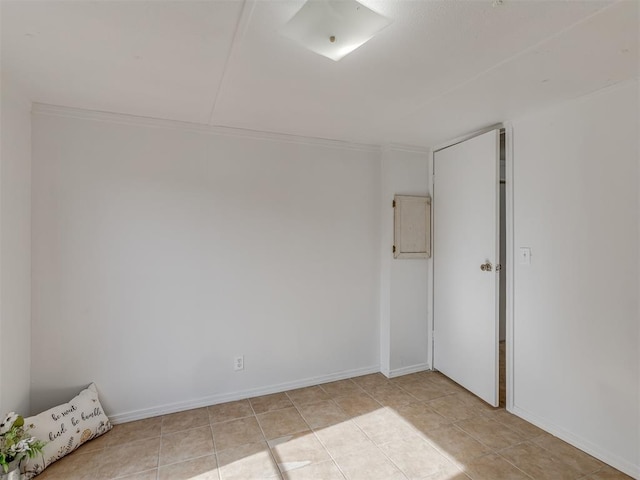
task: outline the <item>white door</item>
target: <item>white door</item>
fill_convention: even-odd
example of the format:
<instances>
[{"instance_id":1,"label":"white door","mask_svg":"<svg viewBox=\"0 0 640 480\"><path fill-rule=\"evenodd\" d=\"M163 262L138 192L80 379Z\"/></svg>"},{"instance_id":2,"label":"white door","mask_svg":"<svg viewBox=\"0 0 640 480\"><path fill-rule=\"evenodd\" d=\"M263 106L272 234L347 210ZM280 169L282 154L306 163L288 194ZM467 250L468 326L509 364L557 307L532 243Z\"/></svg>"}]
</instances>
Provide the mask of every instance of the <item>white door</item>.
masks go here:
<instances>
[{"instance_id":1,"label":"white door","mask_svg":"<svg viewBox=\"0 0 640 480\"><path fill-rule=\"evenodd\" d=\"M493 406L498 406L499 275L496 271L499 255L499 129L486 133L434 153L433 233L434 291L434 367L441 372Z\"/></svg>"}]
</instances>

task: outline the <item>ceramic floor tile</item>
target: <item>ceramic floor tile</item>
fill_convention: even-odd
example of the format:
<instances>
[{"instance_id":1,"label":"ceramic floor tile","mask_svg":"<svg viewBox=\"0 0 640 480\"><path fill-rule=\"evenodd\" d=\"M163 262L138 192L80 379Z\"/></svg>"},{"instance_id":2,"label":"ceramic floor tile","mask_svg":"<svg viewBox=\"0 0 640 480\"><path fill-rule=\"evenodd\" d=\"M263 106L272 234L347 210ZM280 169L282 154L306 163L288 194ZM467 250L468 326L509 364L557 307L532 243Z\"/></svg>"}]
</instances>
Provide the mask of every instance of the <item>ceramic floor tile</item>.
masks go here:
<instances>
[{"instance_id":1,"label":"ceramic floor tile","mask_svg":"<svg viewBox=\"0 0 640 480\"><path fill-rule=\"evenodd\" d=\"M348 379L334 382L323 384L319 386L332 398L353 394L364 392L357 384L350 380Z\"/></svg>"},{"instance_id":2,"label":"ceramic floor tile","mask_svg":"<svg viewBox=\"0 0 640 480\"><path fill-rule=\"evenodd\" d=\"M396 466L410 479L420 479L431 476L442 475L443 472L452 471L452 463L424 440L418 437L403 440L390 442L379 447Z\"/></svg>"},{"instance_id":3,"label":"ceramic floor tile","mask_svg":"<svg viewBox=\"0 0 640 480\"><path fill-rule=\"evenodd\" d=\"M159 468L158 480L219 480L216 457L214 454L205 456L165 466Z\"/></svg>"},{"instance_id":4,"label":"ceramic floor tile","mask_svg":"<svg viewBox=\"0 0 640 480\"><path fill-rule=\"evenodd\" d=\"M305 388L293 390L286 392L291 401L297 406L306 405L312 403L316 403L320 401L327 400L330 398L328 394L318 386L313 386Z\"/></svg>"},{"instance_id":5,"label":"ceramic floor tile","mask_svg":"<svg viewBox=\"0 0 640 480\"><path fill-rule=\"evenodd\" d=\"M473 408L479 413L490 414L495 413L500 411L499 407L494 407L470 392L466 391L462 391L455 394L462 402L469 406Z\"/></svg>"},{"instance_id":6,"label":"ceramic floor tile","mask_svg":"<svg viewBox=\"0 0 640 480\"><path fill-rule=\"evenodd\" d=\"M532 478L496 454L490 454L485 456L477 458L465 464L463 469L466 474L474 480L532 480Z\"/></svg>"},{"instance_id":7,"label":"ceramic floor tile","mask_svg":"<svg viewBox=\"0 0 640 480\"><path fill-rule=\"evenodd\" d=\"M200 427L186 431L178 432L162 436L159 465L166 465L214 453L214 445L211 427L207 425L206 427Z\"/></svg>"},{"instance_id":8,"label":"ceramic floor tile","mask_svg":"<svg viewBox=\"0 0 640 480\"><path fill-rule=\"evenodd\" d=\"M113 429L106 433L85 443L71 453L70 455L83 454L95 451L102 450L108 446L111 442L111 436L114 431L115 427Z\"/></svg>"},{"instance_id":9,"label":"ceramic floor tile","mask_svg":"<svg viewBox=\"0 0 640 480\"><path fill-rule=\"evenodd\" d=\"M501 408L488 412L483 412L487 417L492 419L507 426L511 429L519 433L523 438L532 439L544 434L545 432L539 428Z\"/></svg>"},{"instance_id":10,"label":"ceramic floor tile","mask_svg":"<svg viewBox=\"0 0 640 480\"><path fill-rule=\"evenodd\" d=\"M576 468L557 460L550 456L548 451L530 442L525 442L501 451L500 455L521 470L537 480L575 480L583 476Z\"/></svg>"},{"instance_id":11,"label":"ceramic floor tile","mask_svg":"<svg viewBox=\"0 0 640 480\"><path fill-rule=\"evenodd\" d=\"M369 391L372 389L392 385L387 377L380 373L376 373L353 378L352 381L365 390Z\"/></svg>"},{"instance_id":12,"label":"ceramic floor tile","mask_svg":"<svg viewBox=\"0 0 640 480\"><path fill-rule=\"evenodd\" d=\"M291 407L258 415L257 418L267 440L310 430L307 424L299 413L296 408Z\"/></svg>"},{"instance_id":13,"label":"ceramic floor tile","mask_svg":"<svg viewBox=\"0 0 640 480\"><path fill-rule=\"evenodd\" d=\"M254 414L250 402L246 399L237 401L214 405L208 407L208 411L210 423L219 423L242 418L251 416Z\"/></svg>"},{"instance_id":14,"label":"ceramic floor tile","mask_svg":"<svg viewBox=\"0 0 640 480\"><path fill-rule=\"evenodd\" d=\"M154 417L152 418L115 425L109 433L108 442L109 446L119 445L149 438L154 438L159 437L161 433L162 417Z\"/></svg>"},{"instance_id":15,"label":"ceramic floor tile","mask_svg":"<svg viewBox=\"0 0 640 480\"><path fill-rule=\"evenodd\" d=\"M166 434L198 427L209 425L209 417L207 408L199 408L182 412L166 415L162 419L162 435Z\"/></svg>"},{"instance_id":16,"label":"ceramic floor tile","mask_svg":"<svg viewBox=\"0 0 640 480\"><path fill-rule=\"evenodd\" d=\"M524 441L526 437L504 425L483 416L480 416L467 420L456 422L455 425L485 445L494 450L503 449Z\"/></svg>"},{"instance_id":17,"label":"ceramic floor tile","mask_svg":"<svg viewBox=\"0 0 640 480\"><path fill-rule=\"evenodd\" d=\"M432 384L440 386L443 388L448 389L453 393L461 392L465 392L467 391L458 384L441 373L431 371L433 372L424 372L424 378Z\"/></svg>"},{"instance_id":18,"label":"ceramic floor tile","mask_svg":"<svg viewBox=\"0 0 640 480\"><path fill-rule=\"evenodd\" d=\"M119 477L116 477L117 480L157 480L158 471L157 469L153 469L142 472L132 474Z\"/></svg>"},{"instance_id":19,"label":"ceramic floor tile","mask_svg":"<svg viewBox=\"0 0 640 480\"><path fill-rule=\"evenodd\" d=\"M423 433L427 433L434 429L451 424L451 420L448 419L437 413L424 403L412 403L405 405L399 406L394 409L403 419L417 430Z\"/></svg>"},{"instance_id":20,"label":"ceramic floor tile","mask_svg":"<svg viewBox=\"0 0 640 480\"><path fill-rule=\"evenodd\" d=\"M334 459L344 456L353 454L363 450L373 448L374 444L353 421L347 421L339 424L315 430L316 436L328 451Z\"/></svg>"},{"instance_id":21,"label":"ceramic floor tile","mask_svg":"<svg viewBox=\"0 0 640 480\"><path fill-rule=\"evenodd\" d=\"M271 440L267 442L278 467L283 472L330 460L331 459L328 453L313 433L309 432L287 436Z\"/></svg>"},{"instance_id":22,"label":"ceramic floor tile","mask_svg":"<svg viewBox=\"0 0 640 480\"><path fill-rule=\"evenodd\" d=\"M243 445L264 441L264 436L256 418L253 416L211 425L216 450L222 450Z\"/></svg>"},{"instance_id":23,"label":"ceramic floor tile","mask_svg":"<svg viewBox=\"0 0 640 480\"><path fill-rule=\"evenodd\" d=\"M388 408L384 408L355 418L354 421L362 430L375 444L380 445L391 441L400 440L410 437L417 437L417 432L403 418L394 411Z\"/></svg>"},{"instance_id":24,"label":"ceramic floor tile","mask_svg":"<svg viewBox=\"0 0 640 480\"><path fill-rule=\"evenodd\" d=\"M269 448L265 442L260 442L217 452L218 467L221 480L259 480L266 479L281 478L279 470L272 456Z\"/></svg>"},{"instance_id":25,"label":"ceramic floor tile","mask_svg":"<svg viewBox=\"0 0 640 480\"><path fill-rule=\"evenodd\" d=\"M401 386L402 390L409 394L419 401L428 401L452 395L452 393L446 388L428 383L429 382L423 382L419 383L414 383Z\"/></svg>"},{"instance_id":26,"label":"ceramic floor tile","mask_svg":"<svg viewBox=\"0 0 640 480\"><path fill-rule=\"evenodd\" d=\"M574 467L582 473L586 474L594 472L604 467L603 463L578 449L566 443L558 438L546 433L531 440L534 443L546 450L555 458Z\"/></svg>"},{"instance_id":27,"label":"ceramic floor tile","mask_svg":"<svg viewBox=\"0 0 640 480\"><path fill-rule=\"evenodd\" d=\"M459 464L487 454L491 452L490 448L484 445L454 425L447 425L440 428L425 431L422 436L431 444L456 464Z\"/></svg>"},{"instance_id":28,"label":"ceramic floor tile","mask_svg":"<svg viewBox=\"0 0 640 480\"><path fill-rule=\"evenodd\" d=\"M350 417L355 417L375 411L379 409L383 408L380 403L373 399L370 395L360 389L358 392L352 393L347 395L334 398L334 402Z\"/></svg>"},{"instance_id":29,"label":"ceramic floor tile","mask_svg":"<svg viewBox=\"0 0 640 480\"><path fill-rule=\"evenodd\" d=\"M312 464L305 467L285 472L283 475L284 480L345 480L345 478L333 461L327 461L322 463Z\"/></svg>"},{"instance_id":30,"label":"ceramic floor tile","mask_svg":"<svg viewBox=\"0 0 640 480\"><path fill-rule=\"evenodd\" d=\"M416 373L404 375L398 377L390 378L389 382L397 386L425 383L425 379L421 372Z\"/></svg>"},{"instance_id":31,"label":"ceramic floor tile","mask_svg":"<svg viewBox=\"0 0 640 480\"><path fill-rule=\"evenodd\" d=\"M386 386L384 387L375 387L369 391L370 395L383 406L387 406L395 408L415 402L415 398L400 388L391 386Z\"/></svg>"},{"instance_id":32,"label":"ceramic floor tile","mask_svg":"<svg viewBox=\"0 0 640 480\"><path fill-rule=\"evenodd\" d=\"M93 480L99 467L104 461L103 451L96 451L77 455L70 455L50 465L40 474L36 478L39 480L67 480L71 478L75 480Z\"/></svg>"},{"instance_id":33,"label":"ceramic floor tile","mask_svg":"<svg viewBox=\"0 0 640 480\"><path fill-rule=\"evenodd\" d=\"M406 480L405 476L378 448L373 448L339 458L334 460L348 480Z\"/></svg>"},{"instance_id":34,"label":"ceramic floor tile","mask_svg":"<svg viewBox=\"0 0 640 480\"><path fill-rule=\"evenodd\" d=\"M113 478L115 472L122 476L154 469L158 467L160 447L160 437L157 438L147 439L116 446L108 447L102 452L103 458L94 474L94 480L101 480Z\"/></svg>"},{"instance_id":35,"label":"ceramic floor tile","mask_svg":"<svg viewBox=\"0 0 640 480\"><path fill-rule=\"evenodd\" d=\"M326 400L320 402L298 406L298 408L304 419L312 429L336 424L348 420L348 416L340 407L330 400Z\"/></svg>"},{"instance_id":36,"label":"ceramic floor tile","mask_svg":"<svg viewBox=\"0 0 640 480\"><path fill-rule=\"evenodd\" d=\"M452 421L458 421L475 417L481 414L474 407L469 405L458 394L454 394L438 398L427 402L428 406L438 413Z\"/></svg>"},{"instance_id":37,"label":"ceramic floor tile","mask_svg":"<svg viewBox=\"0 0 640 480\"><path fill-rule=\"evenodd\" d=\"M453 464L451 464L447 469L441 470L432 475L427 476L420 479L421 480L470 480L470 477L465 474L461 469Z\"/></svg>"},{"instance_id":38,"label":"ceramic floor tile","mask_svg":"<svg viewBox=\"0 0 640 480\"><path fill-rule=\"evenodd\" d=\"M117 425L108 433L89 442L45 470L37 480L182 480L259 480L350 479L489 480L565 480L627 480L631 478L504 410L493 408L437 372L421 372L388 380L379 373L251 399L228 403ZM282 471L278 468L274 454L278 458Z\"/></svg>"},{"instance_id":39,"label":"ceramic floor tile","mask_svg":"<svg viewBox=\"0 0 640 480\"><path fill-rule=\"evenodd\" d=\"M417 372L415 373L410 373L406 375L402 375L398 377L390 378L389 381L393 383L400 384L408 383L425 382L424 372Z\"/></svg>"},{"instance_id":40,"label":"ceramic floor tile","mask_svg":"<svg viewBox=\"0 0 640 480\"><path fill-rule=\"evenodd\" d=\"M281 409L293 406L293 404L286 393L278 393L269 395L257 397L250 399L250 402L256 414L258 414Z\"/></svg>"},{"instance_id":41,"label":"ceramic floor tile","mask_svg":"<svg viewBox=\"0 0 640 480\"><path fill-rule=\"evenodd\" d=\"M633 480L633 478L609 466L605 466L600 470L589 475L586 479L591 480Z\"/></svg>"}]
</instances>

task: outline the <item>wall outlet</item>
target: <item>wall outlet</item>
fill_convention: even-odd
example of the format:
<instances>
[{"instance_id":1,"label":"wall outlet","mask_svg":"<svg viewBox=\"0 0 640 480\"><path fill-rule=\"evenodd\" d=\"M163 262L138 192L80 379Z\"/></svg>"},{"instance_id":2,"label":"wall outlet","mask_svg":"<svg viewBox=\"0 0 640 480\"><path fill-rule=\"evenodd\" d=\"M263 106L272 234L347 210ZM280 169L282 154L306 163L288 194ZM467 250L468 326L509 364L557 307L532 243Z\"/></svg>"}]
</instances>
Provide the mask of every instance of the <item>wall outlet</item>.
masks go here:
<instances>
[{"instance_id":1,"label":"wall outlet","mask_svg":"<svg viewBox=\"0 0 640 480\"><path fill-rule=\"evenodd\" d=\"M243 356L238 356L234 358L234 369L235 371L239 371L244 369L244 356L242 355Z\"/></svg>"}]
</instances>

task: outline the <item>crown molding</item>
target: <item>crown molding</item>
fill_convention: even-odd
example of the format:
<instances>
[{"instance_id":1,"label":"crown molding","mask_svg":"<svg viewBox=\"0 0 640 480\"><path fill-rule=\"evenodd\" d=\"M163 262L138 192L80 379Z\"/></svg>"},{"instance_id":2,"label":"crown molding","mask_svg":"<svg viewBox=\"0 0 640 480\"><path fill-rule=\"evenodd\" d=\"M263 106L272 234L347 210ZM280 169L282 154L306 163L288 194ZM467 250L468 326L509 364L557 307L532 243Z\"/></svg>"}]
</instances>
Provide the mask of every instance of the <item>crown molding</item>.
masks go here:
<instances>
[{"instance_id":1,"label":"crown molding","mask_svg":"<svg viewBox=\"0 0 640 480\"><path fill-rule=\"evenodd\" d=\"M331 148L380 153L383 148L379 145L369 144L322 138L253 130L229 127L216 126L180 121L92 110L33 102L31 112L35 115L43 115L112 123L124 125L174 130L214 135L284 143L317 146Z\"/></svg>"},{"instance_id":2,"label":"crown molding","mask_svg":"<svg viewBox=\"0 0 640 480\"><path fill-rule=\"evenodd\" d=\"M414 145L408 145L392 143L387 143L382 146L382 151L399 151L411 153L421 154L428 155L432 152L431 148L427 147L420 146Z\"/></svg>"}]
</instances>

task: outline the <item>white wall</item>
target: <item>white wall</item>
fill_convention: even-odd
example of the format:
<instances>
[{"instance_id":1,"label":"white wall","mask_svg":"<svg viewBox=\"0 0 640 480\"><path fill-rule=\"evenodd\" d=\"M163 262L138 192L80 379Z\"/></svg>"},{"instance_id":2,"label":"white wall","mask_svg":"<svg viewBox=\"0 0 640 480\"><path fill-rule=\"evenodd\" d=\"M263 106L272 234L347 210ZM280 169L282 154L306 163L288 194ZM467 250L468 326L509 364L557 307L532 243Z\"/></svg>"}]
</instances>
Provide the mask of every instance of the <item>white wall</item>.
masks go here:
<instances>
[{"instance_id":1,"label":"white wall","mask_svg":"<svg viewBox=\"0 0 640 480\"><path fill-rule=\"evenodd\" d=\"M0 160L0 347L0 414L14 410L26 415L30 414L30 383L31 291L31 258L30 247L31 225L30 202L31 188L31 140L30 101L20 90L19 85L3 72L1 81Z\"/></svg>"},{"instance_id":2,"label":"white wall","mask_svg":"<svg viewBox=\"0 0 640 480\"><path fill-rule=\"evenodd\" d=\"M430 368L427 321L428 313L427 280L429 259L394 259L392 251L394 228L394 216L392 201L395 194L424 196L429 194L429 177L428 172L429 152L413 151L396 148L385 148L382 157L382 175L380 215L381 219L381 268L380 277L381 287L380 306L381 370L385 375L394 376Z\"/></svg>"},{"instance_id":3,"label":"white wall","mask_svg":"<svg viewBox=\"0 0 640 480\"><path fill-rule=\"evenodd\" d=\"M255 138L192 131L182 125L112 116L71 111L38 107L33 118L33 408L41 409L66 399L89 382L96 381L108 413L119 421L300 385L379 370L379 214L380 154L377 149L347 146L333 142L287 142L278 137ZM233 356L245 354L245 371L233 372Z\"/></svg>"},{"instance_id":4,"label":"white wall","mask_svg":"<svg viewBox=\"0 0 640 480\"><path fill-rule=\"evenodd\" d=\"M627 473L640 477L639 319L638 294L639 281L638 88L637 83L628 83L557 107L514 123L514 206L516 259L518 247L531 247L531 266L515 265L514 292L514 411Z\"/></svg>"}]
</instances>

